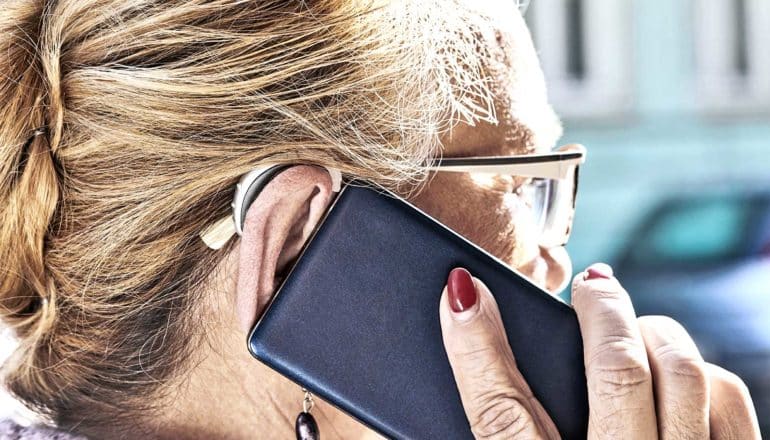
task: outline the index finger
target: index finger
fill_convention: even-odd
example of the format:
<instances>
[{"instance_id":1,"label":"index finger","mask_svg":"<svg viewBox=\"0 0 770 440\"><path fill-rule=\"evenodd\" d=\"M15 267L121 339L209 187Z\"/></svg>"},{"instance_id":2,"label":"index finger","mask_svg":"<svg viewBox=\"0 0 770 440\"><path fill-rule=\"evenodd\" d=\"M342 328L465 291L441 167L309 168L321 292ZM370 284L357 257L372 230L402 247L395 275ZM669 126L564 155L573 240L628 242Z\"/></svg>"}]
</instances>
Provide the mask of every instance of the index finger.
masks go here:
<instances>
[{"instance_id":1,"label":"index finger","mask_svg":"<svg viewBox=\"0 0 770 440\"><path fill-rule=\"evenodd\" d=\"M589 403L589 438L604 438L645 439L658 438L651 372L644 343L629 296L612 274L612 269L605 265L594 265L585 272L575 277L573 284L573 305L577 314L584 343L584 359L587 378Z\"/></svg>"},{"instance_id":2,"label":"index finger","mask_svg":"<svg viewBox=\"0 0 770 440\"><path fill-rule=\"evenodd\" d=\"M494 297L480 280L474 279L463 269L454 269L450 275L447 285L441 297L440 318L445 349L453 371L461 399L472 430L477 438L517 438L559 438L558 432L543 408L535 398L516 365Z\"/></svg>"}]
</instances>

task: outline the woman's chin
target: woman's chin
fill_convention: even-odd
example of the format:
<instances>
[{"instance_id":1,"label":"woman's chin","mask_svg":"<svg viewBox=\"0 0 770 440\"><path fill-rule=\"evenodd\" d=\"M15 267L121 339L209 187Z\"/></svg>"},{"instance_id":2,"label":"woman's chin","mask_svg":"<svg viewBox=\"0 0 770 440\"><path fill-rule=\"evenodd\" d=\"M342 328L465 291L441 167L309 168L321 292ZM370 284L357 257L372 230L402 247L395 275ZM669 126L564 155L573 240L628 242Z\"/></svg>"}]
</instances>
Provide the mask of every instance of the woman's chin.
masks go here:
<instances>
[{"instance_id":1,"label":"woman's chin","mask_svg":"<svg viewBox=\"0 0 770 440\"><path fill-rule=\"evenodd\" d=\"M568 253L564 247L560 247L549 249L541 249L541 253L527 263L516 269L537 285L556 297L566 288L570 281L572 270L572 263Z\"/></svg>"}]
</instances>

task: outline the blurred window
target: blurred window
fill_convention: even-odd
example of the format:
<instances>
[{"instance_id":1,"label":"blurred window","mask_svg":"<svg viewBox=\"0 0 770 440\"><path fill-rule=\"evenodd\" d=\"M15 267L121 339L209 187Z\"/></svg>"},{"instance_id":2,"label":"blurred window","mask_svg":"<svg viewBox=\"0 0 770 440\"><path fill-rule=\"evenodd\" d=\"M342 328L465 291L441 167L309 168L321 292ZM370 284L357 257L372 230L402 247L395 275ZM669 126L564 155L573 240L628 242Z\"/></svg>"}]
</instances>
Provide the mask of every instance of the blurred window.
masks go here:
<instances>
[{"instance_id":1,"label":"blurred window","mask_svg":"<svg viewBox=\"0 0 770 440\"><path fill-rule=\"evenodd\" d=\"M567 59L566 72L568 77L575 81L581 81L585 80L586 73L585 60L585 34L583 26L583 20L584 16L583 12L584 0L566 0L566 23L565 23L567 35Z\"/></svg>"},{"instance_id":2,"label":"blurred window","mask_svg":"<svg viewBox=\"0 0 770 440\"><path fill-rule=\"evenodd\" d=\"M621 117L631 111L633 90L631 48L632 27L631 2L614 0L537 0L531 2L526 18L535 42L549 87L549 96L554 106L561 116L570 119L604 119Z\"/></svg>"},{"instance_id":3,"label":"blurred window","mask_svg":"<svg viewBox=\"0 0 770 440\"><path fill-rule=\"evenodd\" d=\"M707 113L722 115L749 113L770 113L770 53L767 49L770 44L770 0L695 0L695 48L699 107Z\"/></svg>"}]
</instances>

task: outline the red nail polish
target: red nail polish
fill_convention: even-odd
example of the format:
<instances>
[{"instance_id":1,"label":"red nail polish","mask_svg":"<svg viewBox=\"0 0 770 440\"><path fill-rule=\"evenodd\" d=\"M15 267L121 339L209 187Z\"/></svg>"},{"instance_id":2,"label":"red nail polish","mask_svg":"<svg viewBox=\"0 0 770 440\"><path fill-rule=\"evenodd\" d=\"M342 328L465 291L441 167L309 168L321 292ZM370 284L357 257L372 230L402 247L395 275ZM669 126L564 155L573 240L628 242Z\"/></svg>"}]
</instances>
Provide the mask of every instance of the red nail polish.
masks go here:
<instances>
[{"instance_id":1,"label":"red nail polish","mask_svg":"<svg viewBox=\"0 0 770 440\"><path fill-rule=\"evenodd\" d=\"M467 310L473 306L477 300L477 294L473 280L470 274L466 269L460 268L455 268L450 273L448 277L447 284L448 296L450 305L453 311L457 313Z\"/></svg>"},{"instance_id":2,"label":"red nail polish","mask_svg":"<svg viewBox=\"0 0 770 440\"><path fill-rule=\"evenodd\" d=\"M584 278L585 280L602 279L611 279L613 275L611 273L607 273L603 268L591 267L586 270L586 274Z\"/></svg>"}]
</instances>

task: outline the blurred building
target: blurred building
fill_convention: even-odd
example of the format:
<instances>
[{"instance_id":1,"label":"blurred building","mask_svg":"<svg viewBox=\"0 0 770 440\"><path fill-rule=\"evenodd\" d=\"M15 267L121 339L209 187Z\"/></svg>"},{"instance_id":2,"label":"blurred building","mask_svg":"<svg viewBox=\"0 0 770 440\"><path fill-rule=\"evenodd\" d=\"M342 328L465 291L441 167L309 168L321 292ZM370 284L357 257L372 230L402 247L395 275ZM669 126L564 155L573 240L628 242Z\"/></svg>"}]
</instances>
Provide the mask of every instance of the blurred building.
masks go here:
<instances>
[{"instance_id":1,"label":"blurred building","mask_svg":"<svg viewBox=\"0 0 770 440\"><path fill-rule=\"evenodd\" d=\"M540 54L553 102L565 121L564 143L583 143L589 148L588 160L583 169L574 233L569 247L577 272L596 260L615 263L622 281L627 285L638 313L671 315L686 327L707 359L741 375L751 391L765 437L770 435L770 208L770 23L770 1L766 0L533 0L527 18ZM763 188L768 192L758 197L750 195Z\"/></svg>"},{"instance_id":2,"label":"blurred building","mask_svg":"<svg viewBox=\"0 0 770 440\"><path fill-rule=\"evenodd\" d=\"M564 143L581 142L589 148L588 162L582 170L578 212L570 248L577 270L596 260L612 260L636 222L661 198L680 191L709 190L714 186L738 184L770 186L770 34L770 2L766 0L679 0L663 2L640 0L533 0L527 15L548 81L552 101L565 121Z\"/></svg>"}]
</instances>

